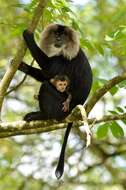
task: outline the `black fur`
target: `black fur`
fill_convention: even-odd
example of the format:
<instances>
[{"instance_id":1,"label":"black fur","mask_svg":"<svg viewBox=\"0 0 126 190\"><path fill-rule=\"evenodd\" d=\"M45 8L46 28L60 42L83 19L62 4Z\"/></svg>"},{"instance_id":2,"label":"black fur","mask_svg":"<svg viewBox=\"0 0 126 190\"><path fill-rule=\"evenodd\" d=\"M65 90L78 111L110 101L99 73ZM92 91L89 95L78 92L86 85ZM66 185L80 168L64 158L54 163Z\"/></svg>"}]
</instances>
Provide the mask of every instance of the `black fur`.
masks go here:
<instances>
[{"instance_id":1,"label":"black fur","mask_svg":"<svg viewBox=\"0 0 126 190\"><path fill-rule=\"evenodd\" d=\"M72 99L70 103L70 112L76 105L81 104L83 104L87 98L91 88L92 82L92 72L90 66L86 57L83 51L80 49L76 57L71 60L69 60L61 55L57 56L49 57L38 47L34 39L34 35L26 30L23 32L24 39L33 57L37 62L42 70L34 68L24 63L22 64L21 65L19 69L25 73L33 77L37 80L41 82L48 80L59 74L63 75L67 75L70 80L70 86L69 91L72 95ZM55 119L59 120L64 118L65 117L70 113L68 112L64 112L60 110L62 108L57 109L58 106L62 104L60 103L65 100L66 96L65 95L61 96L61 92L56 94L54 88L51 87L48 82L44 82L44 86L41 86L39 94L39 99L40 111L38 112L32 112L26 115L24 119L28 121L34 120L49 119ZM68 137L72 124L70 123L67 130L66 134L65 134L63 146L61 151L59 163L57 168L56 173L57 178L60 178L62 175L64 167L64 159L65 149ZM47 95L49 90L49 92L52 92L50 96ZM54 97L53 93L55 93ZM61 99L59 102L59 98ZM44 106L44 111L43 109Z\"/></svg>"}]
</instances>

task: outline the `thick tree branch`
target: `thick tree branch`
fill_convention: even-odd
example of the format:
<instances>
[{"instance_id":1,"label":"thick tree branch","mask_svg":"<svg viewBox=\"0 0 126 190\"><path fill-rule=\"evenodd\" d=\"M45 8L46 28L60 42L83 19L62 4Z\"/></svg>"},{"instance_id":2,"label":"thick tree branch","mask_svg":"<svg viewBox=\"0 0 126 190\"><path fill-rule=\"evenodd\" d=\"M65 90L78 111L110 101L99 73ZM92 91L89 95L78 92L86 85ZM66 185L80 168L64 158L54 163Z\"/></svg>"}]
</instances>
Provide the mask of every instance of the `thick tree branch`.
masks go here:
<instances>
[{"instance_id":1,"label":"thick tree branch","mask_svg":"<svg viewBox=\"0 0 126 190\"><path fill-rule=\"evenodd\" d=\"M5 74L2 80L1 79L0 88L0 114L1 112L2 106L5 95L11 81L12 80L15 73L21 62L23 57L24 57L26 50L26 46L23 40L20 40L20 43L19 43L17 52L14 59L13 58L13 63L10 65ZM47 2L47 0L40 0L37 7L36 7L32 20L29 25L28 30L32 32L34 31L36 27L43 12L43 10Z\"/></svg>"},{"instance_id":2,"label":"thick tree branch","mask_svg":"<svg viewBox=\"0 0 126 190\"><path fill-rule=\"evenodd\" d=\"M0 125L0 138L2 138L19 135L24 135L42 133L52 131L54 130L66 128L68 123L70 122L74 122L78 127L83 125L84 123L80 108L77 106L68 117L64 120L60 122L50 120L46 121L35 121L29 122L29 123L24 121L10 122L1 122ZM105 116L101 119L97 120L95 118L91 119L88 120L89 124L92 124L95 119L95 123L108 122L115 120L125 120L126 118L126 114L122 114L120 115L111 115Z\"/></svg>"},{"instance_id":3,"label":"thick tree branch","mask_svg":"<svg viewBox=\"0 0 126 190\"><path fill-rule=\"evenodd\" d=\"M92 109L94 106L102 96L106 93L113 87L124 80L126 80L126 73L122 73L124 74L117 76L110 80L102 87L95 92L90 98L87 103L86 105L85 103L85 108L88 115L89 113Z\"/></svg>"}]
</instances>

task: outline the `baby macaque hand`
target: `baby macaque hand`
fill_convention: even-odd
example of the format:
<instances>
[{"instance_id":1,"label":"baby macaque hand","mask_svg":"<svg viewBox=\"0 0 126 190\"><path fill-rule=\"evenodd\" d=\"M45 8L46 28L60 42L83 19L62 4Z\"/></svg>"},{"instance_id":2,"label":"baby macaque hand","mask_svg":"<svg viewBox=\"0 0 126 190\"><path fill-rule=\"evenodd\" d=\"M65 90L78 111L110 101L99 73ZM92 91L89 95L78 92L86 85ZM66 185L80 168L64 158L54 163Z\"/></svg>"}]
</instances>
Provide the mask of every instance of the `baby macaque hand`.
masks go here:
<instances>
[{"instance_id":1,"label":"baby macaque hand","mask_svg":"<svg viewBox=\"0 0 126 190\"><path fill-rule=\"evenodd\" d=\"M69 103L70 102L67 101L63 102L63 106L62 110L65 112L69 111Z\"/></svg>"}]
</instances>

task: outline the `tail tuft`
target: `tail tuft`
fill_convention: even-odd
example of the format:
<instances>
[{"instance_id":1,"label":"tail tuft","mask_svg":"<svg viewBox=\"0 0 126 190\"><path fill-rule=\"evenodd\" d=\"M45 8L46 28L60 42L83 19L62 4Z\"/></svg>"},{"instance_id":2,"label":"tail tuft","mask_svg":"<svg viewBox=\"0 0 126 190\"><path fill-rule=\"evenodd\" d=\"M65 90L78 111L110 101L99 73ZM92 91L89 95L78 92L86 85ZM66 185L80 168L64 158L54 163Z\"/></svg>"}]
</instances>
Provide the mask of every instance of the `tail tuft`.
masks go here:
<instances>
[{"instance_id":1,"label":"tail tuft","mask_svg":"<svg viewBox=\"0 0 126 190\"><path fill-rule=\"evenodd\" d=\"M65 151L67 143L68 138L72 125L72 123L69 123L65 133L64 139L61 151L58 163L55 173L55 174L58 180L59 179L60 179L63 174L64 170L64 163Z\"/></svg>"}]
</instances>

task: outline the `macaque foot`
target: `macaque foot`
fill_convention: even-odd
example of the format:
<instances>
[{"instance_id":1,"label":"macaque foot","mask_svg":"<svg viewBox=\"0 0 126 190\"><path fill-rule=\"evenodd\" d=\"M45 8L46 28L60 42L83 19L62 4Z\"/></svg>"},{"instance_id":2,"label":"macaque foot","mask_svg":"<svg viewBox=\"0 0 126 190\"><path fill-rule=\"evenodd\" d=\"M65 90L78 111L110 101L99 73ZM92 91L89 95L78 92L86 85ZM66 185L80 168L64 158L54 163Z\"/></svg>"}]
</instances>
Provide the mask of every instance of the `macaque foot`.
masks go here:
<instances>
[{"instance_id":1,"label":"macaque foot","mask_svg":"<svg viewBox=\"0 0 126 190\"><path fill-rule=\"evenodd\" d=\"M24 118L25 121L29 121L42 120L46 119L43 114L43 113L39 111L37 112L31 112L25 115Z\"/></svg>"},{"instance_id":2,"label":"macaque foot","mask_svg":"<svg viewBox=\"0 0 126 190\"><path fill-rule=\"evenodd\" d=\"M21 62L18 68L18 70L22 71L26 73L28 72L28 67L26 63L22 62Z\"/></svg>"}]
</instances>

